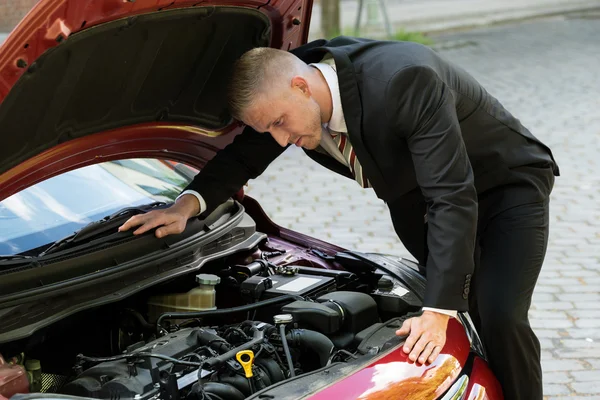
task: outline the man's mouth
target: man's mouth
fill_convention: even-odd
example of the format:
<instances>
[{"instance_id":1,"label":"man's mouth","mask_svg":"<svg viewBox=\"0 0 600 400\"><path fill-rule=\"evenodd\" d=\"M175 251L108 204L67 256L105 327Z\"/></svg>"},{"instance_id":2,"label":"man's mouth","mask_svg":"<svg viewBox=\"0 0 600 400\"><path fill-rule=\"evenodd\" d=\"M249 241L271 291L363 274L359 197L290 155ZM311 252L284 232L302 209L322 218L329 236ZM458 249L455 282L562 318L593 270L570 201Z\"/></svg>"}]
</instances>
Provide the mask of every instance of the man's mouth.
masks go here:
<instances>
[{"instance_id":1,"label":"man's mouth","mask_svg":"<svg viewBox=\"0 0 600 400\"><path fill-rule=\"evenodd\" d=\"M297 147L301 147L302 139L303 138L299 138L295 143L295 144Z\"/></svg>"}]
</instances>

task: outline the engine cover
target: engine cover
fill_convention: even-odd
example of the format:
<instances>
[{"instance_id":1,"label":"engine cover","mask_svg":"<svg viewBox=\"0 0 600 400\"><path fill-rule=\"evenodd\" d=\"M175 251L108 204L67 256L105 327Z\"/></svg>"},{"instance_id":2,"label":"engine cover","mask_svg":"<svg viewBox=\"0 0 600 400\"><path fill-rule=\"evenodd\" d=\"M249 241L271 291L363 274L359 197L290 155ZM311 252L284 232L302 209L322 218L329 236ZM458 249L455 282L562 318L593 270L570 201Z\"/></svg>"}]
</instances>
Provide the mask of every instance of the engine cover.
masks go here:
<instances>
[{"instance_id":1,"label":"engine cover","mask_svg":"<svg viewBox=\"0 0 600 400\"><path fill-rule=\"evenodd\" d=\"M174 382L164 381L175 377L167 371L173 365L168 361L157 358L145 357L130 360L125 359L103 362L88 369L71 382L66 385L61 392L69 395L108 399L131 399L142 400L150 398L170 386L182 388L196 382L198 378L198 369L192 375L188 374L179 378ZM202 346L200 335L204 330L188 328L168 335L128 351L133 354L140 353L150 353L159 354L175 358L180 358L187 354L192 353Z\"/></svg>"}]
</instances>

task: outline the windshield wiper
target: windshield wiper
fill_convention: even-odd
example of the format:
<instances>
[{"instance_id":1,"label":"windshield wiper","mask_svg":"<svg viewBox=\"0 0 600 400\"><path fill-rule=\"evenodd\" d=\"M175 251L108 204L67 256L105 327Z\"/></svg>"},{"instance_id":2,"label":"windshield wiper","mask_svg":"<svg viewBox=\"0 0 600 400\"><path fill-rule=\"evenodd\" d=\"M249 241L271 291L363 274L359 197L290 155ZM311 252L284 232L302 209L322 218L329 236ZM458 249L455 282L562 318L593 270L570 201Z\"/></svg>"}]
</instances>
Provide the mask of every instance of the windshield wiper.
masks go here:
<instances>
[{"instance_id":1,"label":"windshield wiper","mask_svg":"<svg viewBox=\"0 0 600 400\"><path fill-rule=\"evenodd\" d=\"M0 255L0 273L5 270L8 269L18 268L22 266L30 264L35 261L35 257L21 254L16 254L14 255Z\"/></svg>"},{"instance_id":2,"label":"windshield wiper","mask_svg":"<svg viewBox=\"0 0 600 400\"><path fill-rule=\"evenodd\" d=\"M0 261L10 260L14 260L29 259L33 258L32 256L15 254L17 255L0 255Z\"/></svg>"},{"instance_id":3,"label":"windshield wiper","mask_svg":"<svg viewBox=\"0 0 600 400\"><path fill-rule=\"evenodd\" d=\"M131 232L118 232L117 230L126 220L135 215L145 213L154 209L162 208L168 204L164 202L155 202L146 205L135 207L130 207L122 209L111 215L97 221L93 221L76 232L55 242L38 255L39 258L83 243L99 237L104 236L108 233L112 234L119 233L121 238L131 234Z\"/></svg>"}]
</instances>

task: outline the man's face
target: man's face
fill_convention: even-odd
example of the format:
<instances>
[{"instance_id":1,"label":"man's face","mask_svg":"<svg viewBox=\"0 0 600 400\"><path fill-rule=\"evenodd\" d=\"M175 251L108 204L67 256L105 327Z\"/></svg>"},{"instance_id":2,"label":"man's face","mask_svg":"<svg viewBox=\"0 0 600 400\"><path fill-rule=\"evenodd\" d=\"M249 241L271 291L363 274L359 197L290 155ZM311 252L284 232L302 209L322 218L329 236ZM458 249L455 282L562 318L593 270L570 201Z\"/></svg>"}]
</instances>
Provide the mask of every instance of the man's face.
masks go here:
<instances>
[{"instance_id":1,"label":"man's face","mask_svg":"<svg viewBox=\"0 0 600 400\"><path fill-rule=\"evenodd\" d=\"M292 86L278 90L274 90L265 95L259 96L251 108L246 111L243 122L259 132L269 132L272 136L282 147L291 144L311 150L317 148L321 140L321 116L320 107L314 99L301 88Z\"/></svg>"}]
</instances>

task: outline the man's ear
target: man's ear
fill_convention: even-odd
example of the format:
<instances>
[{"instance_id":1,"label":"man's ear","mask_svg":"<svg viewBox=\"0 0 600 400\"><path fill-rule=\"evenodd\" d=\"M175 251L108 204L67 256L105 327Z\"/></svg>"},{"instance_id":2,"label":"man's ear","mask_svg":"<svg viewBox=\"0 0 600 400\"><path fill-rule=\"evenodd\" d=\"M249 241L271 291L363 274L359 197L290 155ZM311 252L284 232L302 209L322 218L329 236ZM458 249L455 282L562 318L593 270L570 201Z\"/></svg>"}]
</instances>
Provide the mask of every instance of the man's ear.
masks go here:
<instances>
[{"instance_id":1,"label":"man's ear","mask_svg":"<svg viewBox=\"0 0 600 400\"><path fill-rule=\"evenodd\" d=\"M305 96L309 97L312 95L311 90L308 83L304 77L300 76L294 76L291 81L291 85L293 89L297 89L301 91Z\"/></svg>"}]
</instances>

